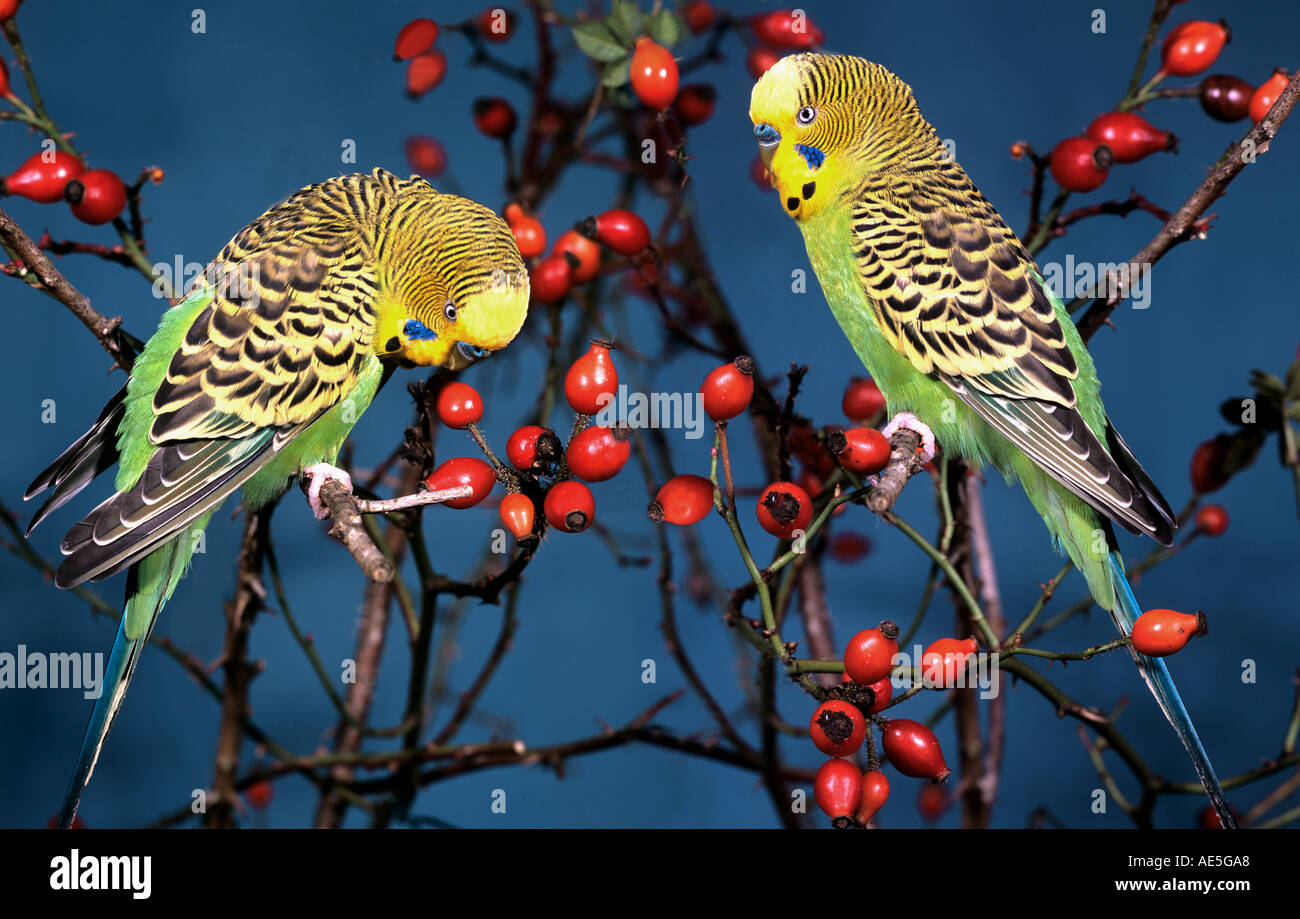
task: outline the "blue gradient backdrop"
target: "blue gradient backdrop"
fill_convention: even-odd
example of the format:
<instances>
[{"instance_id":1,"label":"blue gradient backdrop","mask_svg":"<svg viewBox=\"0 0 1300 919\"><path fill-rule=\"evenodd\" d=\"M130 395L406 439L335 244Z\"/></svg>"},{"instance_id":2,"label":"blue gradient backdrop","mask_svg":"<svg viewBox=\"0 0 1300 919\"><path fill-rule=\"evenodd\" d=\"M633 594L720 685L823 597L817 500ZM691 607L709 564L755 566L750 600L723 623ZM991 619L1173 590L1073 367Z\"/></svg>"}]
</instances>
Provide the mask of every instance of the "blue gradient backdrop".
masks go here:
<instances>
[{"instance_id":1,"label":"blue gradient backdrop","mask_svg":"<svg viewBox=\"0 0 1300 919\"><path fill-rule=\"evenodd\" d=\"M439 41L451 60L445 83L417 103L404 98L402 68L389 60L395 30L417 14L454 22L479 11L480 2L207 3L207 34L190 33L191 3L100 4L29 0L19 17L50 110L98 164L132 177L146 163L166 168L166 183L144 191L152 258L206 262L238 228L297 187L343 171L381 166L405 174L402 140L411 133L437 134L449 150L453 188L498 208L504 203L499 152L471 126L470 99L500 93L527 110L521 88L467 63L467 44L454 34ZM1257 367L1283 372L1300 337L1293 278L1300 126L1294 123L1213 209L1219 216L1208 240L1182 245L1156 267L1149 310L1121 309L1093 342L1111 416L1176 508L1188 499L1187 461L1196 443L1223 427L1215 408ZM1009 142L1025 138L1043 149L1080 130L1125 87L1149 4L1109 3L1106 34L1093 33L1089 3L806 3L834 50L872 57L902 75L981 189L1018 228L1026 221L1028 168L1007 155ZM1221 776L1252 767L1278 750L1294 689L1297 525L1289 480L1270 444L1257 465L1216 495L1233 514L1228 535L1143 578L1136 591L1147 605L1207 610L1215 629L1171 664ZM593 536L551 538L528 572L515 646L463 737L520 736L536 747L624 722L684 683L659 635L654 568L620 569ZM717 115L691 135L693 194L720 280L766 369L797 361L812 365L800 407L820 423L836 422L843 383L860 367L817 292L790 294L791 270L808 267L797 229L747 177L754 149L746 112L750 86L740 41L724 44L725 60L694 75L718 86ZM751 773L639 745L569 762L564 781L540 767L477 772L424 792L416 810L464 826L773 826L772 807ZM11 279L0 285L8 331L0 415L0 497L15 508L30 477L84 429L120 381L91 337L65 309ZM218 707L173 663L155 651L146 656L82 808L93 827L146 824L210 783ZM1074 827L1124 825L1123 815L1090 813L1096 778L1070 722L1027 687L1010 687L1006 765L994 824L1017 827L1040 804ZM0 826L41 825L55 811L90 708L79 692L0 690ZM349 560L292 495L276 515L276 541L296 613L328 663L351 654L362 582ZM854 568L828 563L829 599L840 638L885 617L909 618L928 563L902 536L855 508L842 524L869 533L876 550ZM259 620L251 648L269 667L253 686L254 719L285 745L306 752L328 741L331 708L279 616ZM4 552L0 649L108 651L114 626ZM1181 153L1117 169L1096 200L1137 190L1173 209L1243 126L1212 123L1191 99L1153 105L1148 117L1183 137ZM240 524L223 513L157 629L206 662L219 657ZM1121 725L1158 773L1191 779L1184 754L1122 653L1052 673L1078 699L1108 707L1131 695ZM992 480L986 494L1007 616L1020 618L1059 564L1024 495ZM1235 7L1198 0L1176 7L1175 19L1230 16L1235 35L1216 68L1259 82L1294 52L1300 9L1282 2ZM66 256L58 264L99 309L147 337L162 307L139 275L88 256ZM465 376L488 394L487 433L499 445L532 402L541 359L536 348L522 345ZM694 610L683 596L679 618L687 648L728 711L744 700L732 642L715 609ZM1120 261L1138 250L1158 227L1149 215L1089 220L1047 249L1044 260ZM441 570L464 573L484 549L495 514L432 510L425 519ZM596 487L601 516L632 554L654 551L638 474ZM608 203L615 183L607 172L575 167L542 212L552 234ZM384 392L356 429L358 463L374 463L395 443L410 415L402 380ZM468 607L450 677L457 688L471 679L499 627L499 609ZM112 232L78 225L64 207L4 202L29 232L111 243ZM373 716L378 725L398 720L406 681L403 627L395 620ZM649 371L624 364L629 383L666 391L692 390L712 362L684 355ZM316 800L310 784L297 777L281 781L264 824L302 826ZM658 333L652 311L636 300L612 320L632 345L653 352ZM700 527L724 584L741 584L745 574L717 520ZM1075 621L1044 644L1074 650L1112 637L1104 615ZM35 548L52 558L61 534L93 501L83 498L34 535ZM0 127L0 168L11 168L37 148L19 125ZM916 826L915 781L898 779L885 823ZM706 711L685 699L659 718L680 732L711 731ZM672 435L679 470L706 470L708 443ZM925 533L934 531L929 490L912 488L900 507ZM1186 797L1160 803L1158 822L1187 826L1202 802ZM920 637L931 641L951 628L952 607L941 595ZM783 685L780 710L794 724L809 717L809 699ZM579 54L566 54L563 84L578 93L587 78ZM806 741L785 740L786 758L813 767L819 757ZM747 441L738 440L740 479L757 485ZM472 452L460 435L443 434L442 454ZM532 61L532 43L516 38L501 53ZM658 660L658 685L642 685L640 662ZM1265 793L1257 785L1232 796L1242 811ZM341 142L356 140L357 166L340 165ZM508 813L489 812L494 788L508 791ZM1057 603L1073 602L1083 585L1072 575ZM44 399L56 400L57 424L40 423ZM117 604L121 579L92 588ZM1244 659L1256 661L1258 683L1241 682ZM921 716L941 701L928 696L907 706ZM753 527L757 553L770 552L770 539ZM939 734L955 760L950 720ZM1131 558L1151 547L1124 539Z\"/></svg>"}]
</instances>

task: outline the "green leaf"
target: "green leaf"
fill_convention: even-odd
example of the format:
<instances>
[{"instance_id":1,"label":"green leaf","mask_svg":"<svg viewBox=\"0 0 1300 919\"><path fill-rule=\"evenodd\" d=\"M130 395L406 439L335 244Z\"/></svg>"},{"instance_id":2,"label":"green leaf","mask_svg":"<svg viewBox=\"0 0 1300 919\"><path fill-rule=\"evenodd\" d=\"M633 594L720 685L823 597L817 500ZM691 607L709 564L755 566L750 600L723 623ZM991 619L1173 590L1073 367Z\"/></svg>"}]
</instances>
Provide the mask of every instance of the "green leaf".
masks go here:
<instances>
[{"instance_id":1,"label":"green leaf","mask_svg":"<svg viewBox=\"0 0 1300 919\"><path fill-rule=\"evenodd\" d=\"M650 18L648 30L654 41L666 47L671 47L681 41L687 35L687 28L683 20L668 9L662 9Z\"/></svg>"},{"instance_id":2,"label":"green leaf","mask_svg":"<svg viewBox=\"0 0 1300 919\"><path fill-rule=\"evenodd\" d=\"M628 55L628 46L620 41L603 21L589 21L575 25L571 30L580 49L592 59L602 62L613 62Z\"/></svg>"},{"instance_id":3,"label":"green leaf","mask_svg":"<svg viewBox=\"0 0 1300 919\"><path fill-rule=\"evenodd\" d=\"M614 0L611 14L605 21L616 36L626 45L632 45L636 39L646 31L646 18L644 14L635 3L628 0Z\"/></svg>"},{"instance_id":4,"label":"green leaf","mask_svg":"<svg viewBox=\"0 0 1300 919\"><path fill-rule=\"evenodd\" d=\"M603 70L600 81L602 85L608 88L616 88L628 84L630 77L630 56L625 56L619 60L608 63Z\"/></svg>"}]
</instances>

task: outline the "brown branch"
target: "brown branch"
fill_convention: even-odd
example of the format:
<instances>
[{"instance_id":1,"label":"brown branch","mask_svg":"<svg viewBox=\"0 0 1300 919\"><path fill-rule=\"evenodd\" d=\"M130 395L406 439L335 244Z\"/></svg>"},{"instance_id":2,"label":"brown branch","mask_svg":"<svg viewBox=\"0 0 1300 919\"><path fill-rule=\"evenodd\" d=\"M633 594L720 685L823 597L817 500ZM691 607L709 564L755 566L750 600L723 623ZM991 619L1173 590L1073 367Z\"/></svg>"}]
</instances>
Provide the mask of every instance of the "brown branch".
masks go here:
<instances>
[{"instance_id":1,"label":"brown branch","mask_svg":"<svg viewBox=\"0 0 1300 919\"><path fill-rule=\"evenodd\" d=\"M373 541L363 522L361 501L334 479L329 479L322 483L319 494L321 503L328 511L332 523L329 533L343 543L370 581L386 583L392 580L394 573L393 566ZM308 481L305 476L301 482L305 490Z\"/></svg>"},{"instance_id":2,"label":"brown branch","mask_svg":"<svg viewBox=\"0 0 1300 919\"><path fill-rule=\"evenodd\" d=\"M67 240L54 240L47 229L36 243L41 249L59 256L73 253L94 255L105 260L128 266L135 267L132 258L121 244L111 246Z\"/></svg>"},{"instance_id":3,"label":"brown branch","mask_svg":"<svg viewBox=\"0 0 1300 919\"><path fill-rule=\"evenodd\" d=\"M235 596L225 607L227 626L222 661L224 679L212 794L204 823L207 828L233 828L235 822L237 778L246 719L249 712L249 685L260 669L247 660L249 634L256 615L263 608L267 591L260 578L270 538L269 523L274 505L247 515L237 565Z\"/></svg>"},{"instance_id":4,"label":"brown branch","mask_svg":"<svg viewBox=\"0 0 1300 919\"><path fill-rule=\"evenodd\" d=\"M1065 228L1084 219L1096 216L1109 215L1124 217L1136 210L1147 212L1166 222L1173 219L1173 215L1132 189L1129 197L1121 201L1114 199L1074 209L1058 218L1054 224L1053 235L1058 236L1064 235ZM1208 231L1212 217L1197 219L1190 230L1192 235L1201 235Z\"/></svg>"},{"instance_id":5,"label":"brown branch","mask_svg":"<svg viewBox=\"0 0 1300 919\"><path fill-rule=\"evenodd\" d=\"M1254 151L1249 162L1268 151L1271 141L1300 98L1300 72L1298 72L1264 117L1245 134L1241 141L1226 152L1198 187L1145 247L1129 260L1129 264L1151 266L1178 244L1195 236L1198 221L1214 201L1224 194L1228 186L1248 164L1243 151ZM1093 303L1077 326L1085 342L1104 324L1126 294L1130 279L1128 271L1110 279L1110 295Z\"/></svg>"},{"instance_id":6,"label":"brown branch","mask_svg":"<svg viewBox=\"0 0 1300 919\"><path fill-rule=\"evenodd\" d=\"M135 356L135 352L126 334L120 329L121 317L107 318L93 308L88 298L77 290L54 266L41 249L6 212L0 209L0 241L17 256L20 263L6 267L5 272L16 276L62 303L89 329L118 366L129 371Z\"/></svg>"},{"instance_id":7,"label":"brown branch","mask_svg":"<svg viewBox=\"0 0 1300 919\"><path fill-rule=\"evenodd\" d=\"M966 508L975 573L980 587L979 596L991 629L999 637L1005 636L1006 628L992 547L982 500L982 492L979 480L973 475L967 477L965 490ZM1006 714L1006 696L998 692L990 702L988 722L988 737L979 789L985 806L991 807L996 801L1005 742Z\"/></svg>"},{"instance_id":8,"label":"brown branch","mask_svg":"<svg viewBox=\"0 0 1300 919\"><path fill-rule=\"evenodd\" d=\"M867 506L875 513L884 513L890 510L898 499L908 480L923 468L916 452L921 440L917 432L904 428L896 432L891 439L891 454L887 465L880 475L878 482L867 497Z\"/></svg>"}]
</instances>

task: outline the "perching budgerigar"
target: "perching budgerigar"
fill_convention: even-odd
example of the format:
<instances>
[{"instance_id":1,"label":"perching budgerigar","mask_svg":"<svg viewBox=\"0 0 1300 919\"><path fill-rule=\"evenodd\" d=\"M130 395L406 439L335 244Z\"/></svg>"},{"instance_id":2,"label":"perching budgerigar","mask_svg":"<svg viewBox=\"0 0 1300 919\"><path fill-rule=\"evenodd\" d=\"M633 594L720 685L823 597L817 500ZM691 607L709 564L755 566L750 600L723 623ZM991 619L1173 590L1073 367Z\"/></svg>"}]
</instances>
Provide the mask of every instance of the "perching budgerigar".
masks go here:
<instances>
[{"instance_id":1,"label":"perching budgerigar","mask_svg":"<svg viewBox=\"0 0 1300 919\"><path fill-rule=\"evenodd\" d=\"M1110 611L1121 634L1128 635L1140 610L1125 575L1110 521L1169 545L1176 525L1172 511L1106 417L1092 359L1062 303L1050 292L1026 247L974 185L920 112L910 88L889 70L861 58L809 53L788 56L769 69L752 90L750 113L762 157L773 176L783 208L802 230L809 258L831 310L894 413L912 413L950 453L978 465L990 463L1010 480L1018 479L1055 540L1082 573L1096 602ZM1133 652L1139 671L1184 745L1223 824L1234 825L1221 787L1164 662Z\"/></svg>"},{"instance_id":2,"label":"perching budgerigar","mask_svg":"<svg viewBox=\"0 0 1300 919\"><path fill-rule=\"evenodd\" d=\"M438 192L417 176L407 181L379 169L307 186L241 230L209 265L191 293L164 314L158 329L133 365L128 383L112 398L92 427L32 483L27 499L53 485L53 493L33 517L29 530L116 462L116 492L65 535L55 582L63 589L128 570L125 610L60 816L61 826L69 825L158 615L180 581L210 515L231 493L242 488L244 507L254 510L281 494L295 475L311 478L311 501L319 517L318 489L326 477L347 478L331 465L353 425L397 366L426 365L459 369L511 342L524 322L530 295L527 274L510 229L494 212L468 199Z\"/></svg>"}]
</instances>

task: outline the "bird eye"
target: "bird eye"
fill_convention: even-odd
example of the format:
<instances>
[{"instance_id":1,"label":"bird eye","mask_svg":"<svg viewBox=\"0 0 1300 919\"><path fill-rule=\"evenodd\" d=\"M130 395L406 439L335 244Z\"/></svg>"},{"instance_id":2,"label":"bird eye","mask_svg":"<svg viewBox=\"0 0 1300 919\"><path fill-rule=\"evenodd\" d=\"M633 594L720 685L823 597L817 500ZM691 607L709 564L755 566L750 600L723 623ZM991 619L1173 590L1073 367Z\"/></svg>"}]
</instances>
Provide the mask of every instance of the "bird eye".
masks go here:
<instances>
[{"instance_id":1,"label":"bird eye","mask_svg":"<svg viewBox=\"0 0 1300 919\"><path fill-rule=\"evenodd\" d=\"M445 305L443 311L445 318L450 322L455 322L457 317L458 310L454 303L449 300Z\"/></svg>"},{"instance_id":2,"label":"bird eye","mask_svg":"<svg viewBox=\"0 0 1300 919\"><path fill-rule=\"evenodd\" d=\"M817 113L816 109L809 107L804 107L799 110L796 115L796 119L800 124L805 125L810 124L815 118Z\"/></svg>"}]
</instances>

